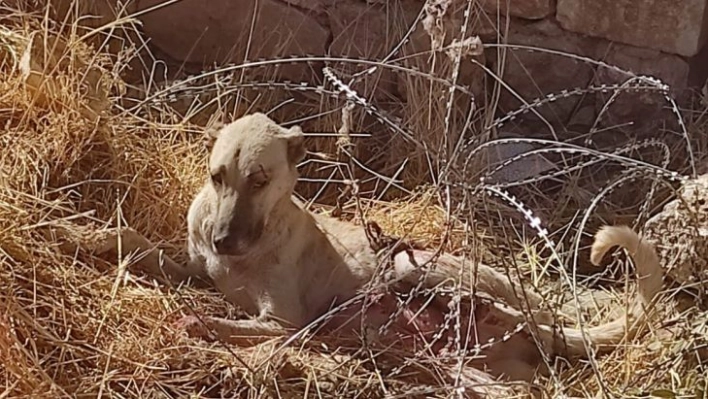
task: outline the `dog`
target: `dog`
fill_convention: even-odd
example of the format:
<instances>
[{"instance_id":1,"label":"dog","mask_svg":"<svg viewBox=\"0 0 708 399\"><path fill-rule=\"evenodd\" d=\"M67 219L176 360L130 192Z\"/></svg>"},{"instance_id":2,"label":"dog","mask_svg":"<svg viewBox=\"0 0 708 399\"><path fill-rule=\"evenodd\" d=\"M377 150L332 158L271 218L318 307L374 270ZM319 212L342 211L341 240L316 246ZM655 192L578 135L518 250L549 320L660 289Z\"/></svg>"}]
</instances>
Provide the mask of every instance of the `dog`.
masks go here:
<instances>
[{"instance_id":1,"label":"dog","mask_svg":"<svg viewBox=\"0 0 708 399\"><path fill-rule=\"evenodd\" d=\"M97 253L140 250L146 253L139 263L149 275L160 276L164 273L170 281L178 283L194 277L211 283L232 303L254 317L240 320L209 317L202 324L189 317L182 324L191 334L205 336L211 331L224 341L240 344L248 344L303 328L332 309L361 293L383 266L371 245L364 227L328 216L307 211L293 195L298 176L297 165L305 158L304 134L299 127L284 128L262 113L252 113L207 133L211 144L208 165L209 177L191 204L187 217L189 262L181 264L160 255L152 243L133 229L108 230ZM662 270L653 247L627 226L605 226L597 232L590 259L597 266L606 252L616 245L629 250L637 269L639 292L628 314L633 320L628 324L624 317L583 331L567 327L553 327L543 313L536 313L541 321L533 331L550 355L587 356L589 345L600 351L607 351L636 330L646 318L662 285ZM460 257L421 250L405 250L395 255L389 268L394 280L411 285L422 283L424 287L432 288L451 280L460 280L464 290L472 292L472 273L459 273L465 262ZM475 292L504 302L506 306L497 307L495 317L513 324L524 320L522 306L539 307L543 298L531 291L521 292L505 275L484 264L475 264ZM432 258L435 268L423 268ZM499 364L510 364L504 359Z\"/></svg>"}]
</instances>

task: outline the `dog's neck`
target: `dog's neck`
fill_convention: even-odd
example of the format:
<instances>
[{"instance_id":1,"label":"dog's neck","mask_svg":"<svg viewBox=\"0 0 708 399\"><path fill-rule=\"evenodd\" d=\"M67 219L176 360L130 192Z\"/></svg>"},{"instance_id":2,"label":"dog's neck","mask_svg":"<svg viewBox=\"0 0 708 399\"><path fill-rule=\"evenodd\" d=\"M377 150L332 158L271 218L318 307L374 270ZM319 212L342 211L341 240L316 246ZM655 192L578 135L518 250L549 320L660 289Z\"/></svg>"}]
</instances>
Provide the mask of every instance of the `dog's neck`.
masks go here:
<instances>
[{"instance_id":1,"label":"dog's neck","mask_svg":"<svg viewBox=\"0 0 708 399\"><path fill-rule=\"evenodd\" d=\"M270 236L277 236L294 226L301 224L299 219L305 211L297 204L291 194L282 198L277 205L273 207L273 211L268 219L268 223L265 228L273 235Z\"/></svg>"}]
</instances>

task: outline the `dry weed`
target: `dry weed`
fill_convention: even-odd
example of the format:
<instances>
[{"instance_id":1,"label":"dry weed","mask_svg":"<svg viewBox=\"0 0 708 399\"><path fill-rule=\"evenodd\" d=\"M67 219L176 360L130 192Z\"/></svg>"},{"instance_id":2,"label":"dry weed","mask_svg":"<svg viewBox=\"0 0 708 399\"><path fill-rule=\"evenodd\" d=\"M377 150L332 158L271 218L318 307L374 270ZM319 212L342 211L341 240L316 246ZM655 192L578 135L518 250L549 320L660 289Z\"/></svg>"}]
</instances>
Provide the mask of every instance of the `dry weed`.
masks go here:
<instances>
[{"instance_id":1,"label":"dry weed","mask_svg":"<svg viewBox=\"0 0 708 399\"><path fill-rule=\"evenodd\" d=\"M373 354L354 337L314 337L279 349L279 339L253 348L231 348L190 339L171 326L171 322L193 309L202 314L237 317L236 311L214 292L185 287L174 290L156 285L151 279L124 271L132 259L99 260L76 248L76 242L91 242L92 231L106 225L129 224L183 260L184 218L190 200L204 179L205 152L198 127L165 109L156 119L123 110L122 83L115 73L123 61L94 50L66 28L43 21L44 16L12 12L0 17L0 115L2 155L0 159L0 306L0 384L3 397L183 397L187 396L300 397L449 396L449 385L441 378L436 361L422 358L397 378L387 378L386 371L400 364L406 354L392 350ZM693 308L672 313L672 323L658 326L596 364L598 374L588 365L574 364L556 378L543 381L554 398L559 391L589 398L603 392L608 396L635 397L646 393L705 396L706 314ZM444 244L452 252L468 245L468 232L461 223L452 222L435 194L426 193L396 202L363 201L368 217L379 222L388 233L420 240L430 247ZM447 89L408 81L407 122L431 148L445 148L444 125L451 131L461 131L458 125L446 123L450 106L431 100ZM411 148L391 143L384 175L397 170ZM416 153L424 160L406 171L406 179L416 183L430 179L426 154ZM463 107L453 121L469 124L468 109ZM447 74L452 65L437 66L429 72ZM316 150L331 154L333 139ZM338 116L327 127L332 131L337 128ZM451 227L451 240L439 239Z\"/></svg>"}]
</instances>

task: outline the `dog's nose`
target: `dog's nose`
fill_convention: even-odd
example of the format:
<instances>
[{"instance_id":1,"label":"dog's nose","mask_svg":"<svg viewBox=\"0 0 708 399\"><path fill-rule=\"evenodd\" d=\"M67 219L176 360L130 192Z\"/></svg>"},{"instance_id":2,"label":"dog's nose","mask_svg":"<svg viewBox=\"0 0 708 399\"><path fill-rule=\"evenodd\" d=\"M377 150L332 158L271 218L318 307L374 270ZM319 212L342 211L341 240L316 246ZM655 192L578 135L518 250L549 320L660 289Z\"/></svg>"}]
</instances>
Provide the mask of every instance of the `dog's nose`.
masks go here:
<instances>
[{"instance_id":1,"label":"dog's nose","mask_svg":"<svg viewBox=\"0 0 708 399\"><path fill-rule=\"evenodd\" d=\"M213 243L214 248L216 252L222 254L228 252L229 248L229 246L228 235L217 235L219 236L214 236L212 241Z\"/></svg>"}]
</instances>

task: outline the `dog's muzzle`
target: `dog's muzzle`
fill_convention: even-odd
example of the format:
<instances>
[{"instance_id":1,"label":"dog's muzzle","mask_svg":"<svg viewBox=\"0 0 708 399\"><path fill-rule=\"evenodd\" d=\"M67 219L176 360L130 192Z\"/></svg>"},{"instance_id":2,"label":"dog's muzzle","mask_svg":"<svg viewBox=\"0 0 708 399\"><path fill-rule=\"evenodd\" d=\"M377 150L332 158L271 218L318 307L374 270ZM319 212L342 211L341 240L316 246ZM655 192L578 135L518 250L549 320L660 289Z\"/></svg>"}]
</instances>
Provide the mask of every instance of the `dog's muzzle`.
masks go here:
<instances>
[{"instance_id":1,"label":"dog's muzzle","mask_svg":"<svg viewBox=\"0 0 708 399\"><path fill-rule=\"evenodd\" d=\"M212 241L213 250L220 255L233 255L235 244L234 246L233 241L228 234L222 234L220 235L214 235Z\"/></svg>"},{"instance_id":2,"label":"dog's muzzle","mask_svg":"<svg viewBox=\"0 0 708 399\"><path fill-rule=\"evenodd\" d=\"M254 231L249 231L245 233L234 233L233 231L229 231L222 234L214 234L212 238L212 246L214 251L219 255L226 255L235 256L242 255L249 251L250 248L254 246L260 237L263 230L259 229Z\"/></svg>"}]
</instances>

